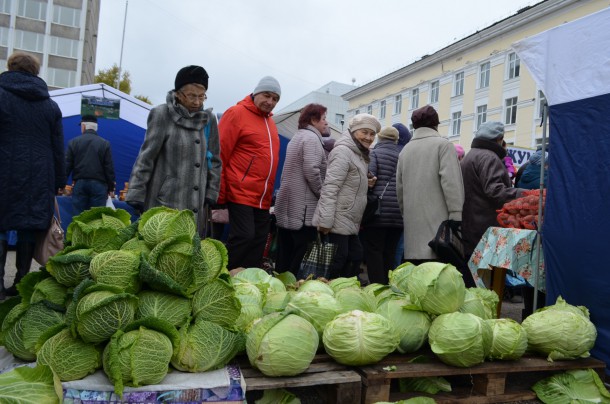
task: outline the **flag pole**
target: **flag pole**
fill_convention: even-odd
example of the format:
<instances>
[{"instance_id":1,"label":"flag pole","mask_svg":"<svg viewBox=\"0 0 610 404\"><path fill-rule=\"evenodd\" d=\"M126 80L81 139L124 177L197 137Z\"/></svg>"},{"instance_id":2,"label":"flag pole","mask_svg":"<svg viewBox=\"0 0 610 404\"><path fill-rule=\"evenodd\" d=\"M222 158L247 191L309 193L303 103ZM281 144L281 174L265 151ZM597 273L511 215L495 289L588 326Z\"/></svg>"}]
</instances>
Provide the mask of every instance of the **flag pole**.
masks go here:
<instances>
[{"instance_id":1,"label":"flag pole","mask_svg":"<svg viewBox=\"0 0 610 404\"><path fill-rule=\"evenodd\" d=\"M537 264L534 269L535 277L533 305L533 311L536 311L538 306L538 295L541 258L541 239L543 234L542 230L543 220L543 207L544 197L543 199L545 185L544 180L546 147L548 112L548 104L545 102L543 106L542 123L543 128L542 135L542 160L540 172L539 198L538 217L538 223L537 227L538 234L536 238Z\"/></svg>"},{"instance_id":2,"label":"flag pole","mask_svg":"<svg viewBox=\"0 0 610 404\"><path fill-rule=\"evenodd\" d=\"M127 15L128 4L128 0L126 0L126 4L125 11L123 28L122 37L120 56L116 86L116 89L119 90L121 78L122 64L123 53L125 34Z\"/></svg>"}]
</instances>

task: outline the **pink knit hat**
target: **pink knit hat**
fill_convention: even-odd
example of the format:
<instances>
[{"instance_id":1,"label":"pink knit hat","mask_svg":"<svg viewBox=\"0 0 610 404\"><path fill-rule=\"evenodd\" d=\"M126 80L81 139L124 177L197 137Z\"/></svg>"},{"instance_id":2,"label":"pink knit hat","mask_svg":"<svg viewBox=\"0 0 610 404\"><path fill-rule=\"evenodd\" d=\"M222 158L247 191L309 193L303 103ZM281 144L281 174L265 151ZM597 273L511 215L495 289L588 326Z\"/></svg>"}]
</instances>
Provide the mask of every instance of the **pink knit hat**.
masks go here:
<instances>
[{"instance_id":1,"label":"pink knit hat","mask_svg":"<svg viewBox=\"0 0 610 404\"><path fill-rule=\"evenodd\" d=\"M465 152L462 146L458 144L454 144L454 146L458 156L458 159L460 159L465 156Z\"/></svg>"}]
</instances>

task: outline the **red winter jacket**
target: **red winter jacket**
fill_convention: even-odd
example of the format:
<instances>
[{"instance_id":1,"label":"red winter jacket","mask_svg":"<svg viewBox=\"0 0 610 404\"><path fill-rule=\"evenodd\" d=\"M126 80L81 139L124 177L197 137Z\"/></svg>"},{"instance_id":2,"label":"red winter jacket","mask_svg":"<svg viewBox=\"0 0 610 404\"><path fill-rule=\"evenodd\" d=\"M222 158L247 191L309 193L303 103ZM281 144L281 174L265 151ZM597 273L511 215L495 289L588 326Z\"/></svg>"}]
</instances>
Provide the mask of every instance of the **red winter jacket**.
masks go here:
<instances>
[{"instance_id":1,"label":"red winter jacket","mask_svg":"<svg viewBox=\"0 0 610 404\"><path fill-rule=\"evenodd\" d=\"M265 114L254 104L250 94L236 105L228 109L222 116L218 125L220 137L221 158L222 162L221 187L218 204L231 202L250 206L261 209L270 209L279 157L279 135L271 114Z\"/></svg>"}]
</instances>

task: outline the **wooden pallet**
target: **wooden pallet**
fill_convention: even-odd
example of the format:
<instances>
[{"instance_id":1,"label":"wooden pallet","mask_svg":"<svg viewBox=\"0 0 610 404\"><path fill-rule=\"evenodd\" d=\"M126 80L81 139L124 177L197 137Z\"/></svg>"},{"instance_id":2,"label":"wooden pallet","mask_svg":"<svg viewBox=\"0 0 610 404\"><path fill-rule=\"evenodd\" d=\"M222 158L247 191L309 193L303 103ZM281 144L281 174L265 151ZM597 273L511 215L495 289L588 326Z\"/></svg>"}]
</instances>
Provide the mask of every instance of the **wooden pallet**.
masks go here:
<instances>
[{"instance_id":1,"label":"wooden pallet","mask_svg":"<svg viewBox=\"0 0 610 404\"><path fill-rule=\"evenodd\" d=\"M237 360L246 383L246 395L249 402L253 401L248 398L250 392L274 389L306 388L315 390L317 394L322 396L328 404L352 404L361 402L361 375L350 368L336 362L326 354L318 354L314 359L312 363L304 373L291 377L268 377L250 366L246 357L239 357Z\"/></svg>"},{"instance_id":2,"label":"wooden pallet","mask_svg":"<svg viewBox=\"0 0 610 404\"><path fill-rule=\"evenodd\" d=\"M360 368L358 372L362 374L363 404L369 404L381 401L395 401L416 396L427 395L420 393L403 393L391 391L392 379L438 376L447 378L452 386L452 393L441 393L431 396L439 403L461 403L465 404L500 403L535 399L536 395L531 388L536 382L555 373L566 370L591 368L598 372L603 381L605 367L605 363L594 358L549 362L543 357L524 357L517 361L502 361L488 362L469 368L454 367L444 364L431 352L421 353L430 360L426 363L408 363L409 360L418 355L391 355L377 364ZM395 365L396 369L387 371L382 368Z\"/></svg>"}]
</instances>

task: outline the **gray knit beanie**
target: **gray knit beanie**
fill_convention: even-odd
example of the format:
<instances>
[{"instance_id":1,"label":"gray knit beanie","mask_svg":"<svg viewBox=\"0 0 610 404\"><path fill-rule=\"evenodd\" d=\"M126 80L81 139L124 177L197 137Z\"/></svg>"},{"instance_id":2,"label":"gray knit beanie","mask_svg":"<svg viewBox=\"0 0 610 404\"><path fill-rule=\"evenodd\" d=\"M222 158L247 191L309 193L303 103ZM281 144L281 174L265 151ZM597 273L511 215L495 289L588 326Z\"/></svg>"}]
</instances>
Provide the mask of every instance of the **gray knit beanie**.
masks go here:
<instances>
[{"instance_id":1,"label":"gray knit beanie","mask_svg":"<svg viewBox=\"0 0 610 404\"><path fill-rule=\"evenodd\" d=\"M395 127L389 126L385 126L387 127L382 128L378 135L379 139L387 139L392 140L395 144L398 140L399 136L399 131Z\"/></svg>"},{"instance_id":2,"label":"gray knit beanie","mask_svg":"<svg viewBox=\"0 0 610 404\"><path fill-rule=\"evenodd\" d=\"M281 90L279 82L274 77L270 76L264 76L259 82L252 94L255 95L262 92L271 92L281 96Z\"/></svg>"},{"instance_id":3,"label":"gray knit beanie","mask_svg":"<svg viewBox=\"0 0 610 404\"><path fill-rule=\"evenodd\" d=\"M497 139L504 136L504 126L501 122L493 121L489 121L491 122L486 122L481 125L473 137L477 139L496 140Z\"/></svg>"}]
</instances>

